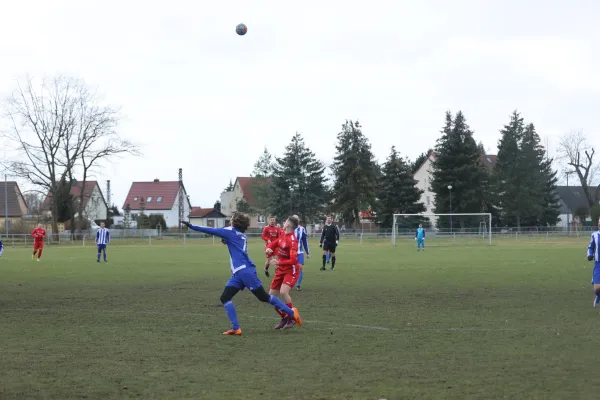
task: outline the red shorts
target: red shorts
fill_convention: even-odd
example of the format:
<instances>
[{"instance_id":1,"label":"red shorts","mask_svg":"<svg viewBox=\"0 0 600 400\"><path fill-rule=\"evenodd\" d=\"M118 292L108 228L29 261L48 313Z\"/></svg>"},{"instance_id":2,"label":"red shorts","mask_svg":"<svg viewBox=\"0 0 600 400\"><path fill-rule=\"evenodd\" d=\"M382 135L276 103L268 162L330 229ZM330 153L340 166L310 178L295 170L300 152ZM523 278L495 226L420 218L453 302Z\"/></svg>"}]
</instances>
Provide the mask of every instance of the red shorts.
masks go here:
<instances>
[{"instance_id":1,"label":"red shorts","mask_svg":"<svg viewBox=\"0 0 600 400\"><path fill-rule=\"evenodd\" d=\"M278 267L274 278L269 289L280 290L282 285L286 285L293 288L296 284L299 278L301 266L297 265L298 266L284 267Z\"/></svg>"},{"instance_id":2,"label":"red shorts","mask_svg":"<svg viewBox=\"0 0 600 400\"><path fill-rule=\"evenodd\" d=\"M35 241L34 244L34 250L43 249L44 245L44 243L42 240L41 242Z\"/></svg>"}]
</instances>

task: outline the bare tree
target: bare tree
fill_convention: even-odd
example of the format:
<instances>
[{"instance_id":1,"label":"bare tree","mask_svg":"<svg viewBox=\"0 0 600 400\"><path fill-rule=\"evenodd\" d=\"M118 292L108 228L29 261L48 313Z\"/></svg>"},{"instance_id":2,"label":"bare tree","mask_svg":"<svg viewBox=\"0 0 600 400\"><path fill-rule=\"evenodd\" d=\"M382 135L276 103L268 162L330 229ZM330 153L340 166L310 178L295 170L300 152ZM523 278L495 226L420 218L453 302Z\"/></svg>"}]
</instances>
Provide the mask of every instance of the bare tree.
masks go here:
<instances>
[{"instance_id":1,"label":"bare tree","mask_svg":"<svg viewBox=\"0 0 600 400\"><path fill-rule=\"evenodd\" d=\"M42 80L40 86L35 86L32 78L28 77L17 85L17 89L7 98L4 109L4 114L9 126L1 133L13 146L16 156L14 160L5 162L5 167L13 174L34 184L49 196L52 215L52 231L56 233L60 201L58 197L70 192L74 176L79 172L83 172L84 184L89 172L97 165L113 156L125 153L137 153L137 148L130 143L119 139L116 130L119 119L117 109L102 104L98 96L81 80L60 76ZM79 210L85 205L82 200ZM83 186L81 192L83 197L85 191ZM73 218L74 211L70 211Z\"/></svg>"},{"instance_id":2,"label":"bare tree","mask_svg":"<svg viewBox=\"0 0 600 400\"><path fill-rule=\"evenodd\" d=\"M600 163L594 159L595 153L595 149L588 142L582 131L576 131L565 134L561 137L558 148L559 160L566 166L565 170L573 170L579 179L582 188L587 198L590 209L596 202L596 196L592 195L589 188L595 186L595 179L597 174L600 169Z\"/></svg>"}]
</instances>

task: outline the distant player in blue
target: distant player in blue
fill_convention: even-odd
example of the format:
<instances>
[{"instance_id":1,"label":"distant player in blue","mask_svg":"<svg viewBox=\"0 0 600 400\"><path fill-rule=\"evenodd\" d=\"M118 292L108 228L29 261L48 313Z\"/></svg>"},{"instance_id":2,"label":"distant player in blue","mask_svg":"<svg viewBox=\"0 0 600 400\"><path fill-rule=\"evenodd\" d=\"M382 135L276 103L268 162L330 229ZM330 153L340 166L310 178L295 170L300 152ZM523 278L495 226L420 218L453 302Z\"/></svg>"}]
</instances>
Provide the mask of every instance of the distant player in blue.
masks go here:
<instances>
[{"instance_id":1,"label":"distant player in blue","mask_svg":"<svg viewBox=\"0 0 600 400\"><path fill-rule=\"evenodd\" d=\"M1 238L0 239L0 256L2 256L3 252L3 244Z\"/></svg>"},{"instance_id":2,"label":"distant player in blue","mask_svg":"<svg viewBox=\"0 0 600 400\"><path fill-rule=\"evenodd\" d=\"M599 223L599 230L592 233L590 243L588 247L587 256L588 261L594 261L594 265L591 284L592 282L595 295L593 306L597 308L600 303L600 237L600 220Z\"/></svg>"},{"instance_id":3,"label":"distant player in blue","mask_svg":"<svg viewBox=\"0 0 600 400\"><path fill-rule=\"evenodd\" d=\"M193 230L222 238L227 246L229 251L232 275L225 287L220 299L233 328L223 333L225 335L242 335L235 308L232 302L233 297L240 291L247 288L261 301L276 307L295 320L298 325L302 326L302 321L297 308L291 308L287 306L277 297L267 294L257 274L255 265L249 257L247 250L247 237L245 233L250 224L250 219L246 214L236 213L231 217L231 226L224 228L212 228L192 225L185 221L179 222Z\"/></svg>"},{"instance_id":4,"label":"distant player in blue","mask_svg":"<svg viewBox=\"0 0 600 400\"><path fill-rule=\"evenodd\" d=\"M300 274L298 280L296 284L296 289L301 291L301 284L303 277L303 269L305 262L304 256L306 252L306 258L310 258L310 254L308 246L307 238L307 234L306 230L304 226L298 226L295 231L296 238L299 245L298 252L298 263L300 266ZM294 215L295 218L299 219L298 215Z\"/></svg>"},{"instance_id":5,"label":"distant player in blue","mask_svg":"<svg viewBox=\"0 0 600 400\"><path fill-rule=\"evenodd\" d=\"M101 222L100 228L98 229L96 234L97 254L97 262L100 263L101 253L103 256L104 262L107 262L107 258L106 251L107 245L110 244L110 235L109 230L105 227L105 223Z\"/></svg>"},{"instance_id":6,"label":"distant player in blue","mask_svg":"<svg viewBox=\"0 0 600 400\"><path fill-rule=\"evenodd\" d=\"M415 239L417 242L418 248L419 252L422 246L424 252L425 248L425 231L423 227L423 224L419 224L419 226L416 232Z\"/></svg>"}]
</instances>

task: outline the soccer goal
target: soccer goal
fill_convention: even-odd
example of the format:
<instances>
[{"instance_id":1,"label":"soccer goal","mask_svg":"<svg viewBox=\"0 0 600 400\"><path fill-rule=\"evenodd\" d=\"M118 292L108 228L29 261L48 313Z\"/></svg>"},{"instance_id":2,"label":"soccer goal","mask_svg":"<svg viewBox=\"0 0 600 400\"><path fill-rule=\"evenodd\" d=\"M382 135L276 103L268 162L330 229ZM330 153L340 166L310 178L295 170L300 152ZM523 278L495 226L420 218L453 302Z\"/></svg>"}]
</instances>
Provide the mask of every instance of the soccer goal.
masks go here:
<instances>
[{"instance_id":1,"label":"soccer goal","mask_svg":"<svg viewBox=\"0 0 600 400\"><path fill-rule=\"evenodd\" d=\"M458 213L454 214L393 214L392 245L395 246L402 242L407 243L410 241L414 242L416 230L421 223L425 229L426 245L465 244L492 244L492 215L489 213Z\"/></svg>"}]
</instances>

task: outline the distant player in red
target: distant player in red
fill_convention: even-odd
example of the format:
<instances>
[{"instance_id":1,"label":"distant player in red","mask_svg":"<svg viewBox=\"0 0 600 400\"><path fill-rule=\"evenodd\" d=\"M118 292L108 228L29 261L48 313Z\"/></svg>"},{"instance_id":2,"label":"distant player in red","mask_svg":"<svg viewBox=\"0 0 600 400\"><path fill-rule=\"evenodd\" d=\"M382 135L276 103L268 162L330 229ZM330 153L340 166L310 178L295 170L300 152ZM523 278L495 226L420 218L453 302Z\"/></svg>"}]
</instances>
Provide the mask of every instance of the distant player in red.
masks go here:
<instances>
[{"instance_id":1,"label":"distant player in red","mask_svg":"<svg viewBox=\"0 0 600 400\"><path fill-rule=\"evenodd\" d=\"M44 240L46 237L46 232L42 224L38 224L38 226L32 231L31 235L34 239L34 248L32 256L32 259L35 259L37 254L37 261L39 262L42 255L44 244Z\"/></svg>"},{"instance_id":2,"label":"distant player in red","mask_svg":"<svg viewBox=\"0 0 600 400\"><path fill-rule=\"evenodd\" d=\"M278 256L270 261L271 265L276 265L277 269L270 288L270 294L274 296L279 296L282 300L289 308L292 303L290 292L297 282L300 274L300 267L298 264L298 242L295 235L295 231L299 223L298 218L293 216L288 218L284 225L284 235L280 236L277 241L272 241L267 247L266 252L267 256L272 255ZM282 317L281 321L275 326L275 329L287 329L291 328L296 324L295 320L288 318L286 314L281 310L275 308L276 312Z\"/></svg>"},{"instance_id":3,"label":"distant player in red","mask_svg":"<svg viewBox=\"0 0 600 400\"><path fill-rule=\"evenodd\" d=\"M275 217L269 217L269 225L265 226L262 233L262 238L265 242L265 246L267 246L272 242L278 239L281 235L281 228L276 227L276 221ZM266 257L266 263L264 268L266 277L269 277L269 267L272 256L268 255Z\"/></svg>"}]
</instances>

